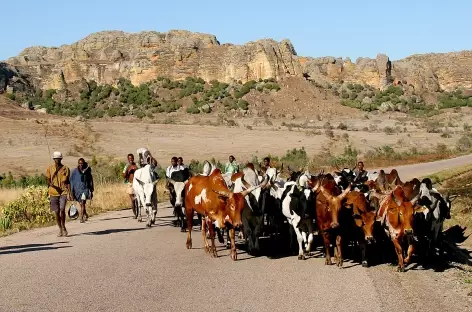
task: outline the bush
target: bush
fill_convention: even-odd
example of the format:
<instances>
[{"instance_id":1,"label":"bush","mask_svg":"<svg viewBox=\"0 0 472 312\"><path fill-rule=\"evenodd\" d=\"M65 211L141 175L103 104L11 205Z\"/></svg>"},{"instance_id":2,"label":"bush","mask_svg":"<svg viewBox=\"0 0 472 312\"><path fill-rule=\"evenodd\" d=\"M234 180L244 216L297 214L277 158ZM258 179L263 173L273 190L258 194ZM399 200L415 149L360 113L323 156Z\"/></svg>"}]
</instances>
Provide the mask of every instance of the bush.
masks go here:
<instances>
[{"instance_id":1,"label":"bush","mask_svg":"<svg viewBox=\"0 0 472 312\"><path fill-rule=\"evenodd\" d=\"M457 141L456 146L459 151L467 151L471 149L472 147L472 138L468 135L464 135Z\"/></svg>"},{"instance_id":2,"label":"bush","mask_svg":"<svg viewBox=\"0 0 472 312\"><path fill-rule=\"evenodd\" d=\"M347 130L348 129L347 125L341 122L337 127L337 129L343 130Z\"/></svg>"},{"instance_id":3,"label":"bush","mask_svg":"<svg viewBox=\"0 0 472 312\"><path fill-rule=\"evenodd\" d=\"M3 218L8 220L12 223L28 223L33 222L39 224L45 224L55 220L55 215L51 212L48 197L47 186L30 186L25 191L18 199L7 204L2 210Z\"/></svg>"},{"instance_id":4,"label":"bush","mask_svg":"<svg viewBox=\"0 0 472 312\"><path fill-rule=\"evenodd\" d=\"M194 114L198 114L200 113L200 109L193 104L194 105L190 105L186 110L187 113Z\"/></svg>"}]
</instances>

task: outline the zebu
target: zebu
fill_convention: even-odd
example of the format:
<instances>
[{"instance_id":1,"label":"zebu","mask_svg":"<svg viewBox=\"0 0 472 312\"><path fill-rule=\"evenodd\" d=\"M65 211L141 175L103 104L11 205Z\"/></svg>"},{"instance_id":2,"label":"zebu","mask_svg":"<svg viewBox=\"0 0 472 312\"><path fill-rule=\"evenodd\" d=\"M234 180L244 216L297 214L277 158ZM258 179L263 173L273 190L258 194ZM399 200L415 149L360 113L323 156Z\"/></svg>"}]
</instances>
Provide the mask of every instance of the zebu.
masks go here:
<instances>
[{"instance_id":1,"label":"zebu","mask_svg":"<svg viewBox=\"0 0 472 312\"><path fill-rule=\"evenodd\" d=\"M151 228L151 224L155 224L155 219L157 212L157 192L155 186L158 181L158 177L153 173L152 166L148 164L142 168L136 170L134 175L133 182L133 187L137 201L138 207L138 222L142 222L142 207L145 207L147 216L146 226Z\"/></svg>"},{"instance_id":2,"label":"zebu","mask_svg":"<svg viewBox=\"0 0 472 312\"><path fill-rule=\"evenodd\" d=\"M170 202L173 208L173 212L175 217L177 217L177 223L181 228L181 232L184 232L186 229L184 208L185 196L185 186L188 182L190 175L188 168L186 168L183 170L173 172L170 179L168 180L169 184L170 198Z\"/></svg>"}]
</instances>

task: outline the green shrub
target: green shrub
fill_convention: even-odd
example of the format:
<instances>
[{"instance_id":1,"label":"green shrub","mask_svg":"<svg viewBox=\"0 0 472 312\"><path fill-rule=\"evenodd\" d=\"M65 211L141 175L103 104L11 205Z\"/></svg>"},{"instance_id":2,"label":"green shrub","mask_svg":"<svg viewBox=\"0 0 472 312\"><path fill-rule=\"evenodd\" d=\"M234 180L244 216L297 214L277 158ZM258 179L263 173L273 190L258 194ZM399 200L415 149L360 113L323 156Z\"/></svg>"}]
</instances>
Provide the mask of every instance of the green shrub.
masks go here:
<instances>
[{"instance_id":1,"label":"green shrub","mask_svg":"<svg viewBox=\"0 0 472 312\"><path fill-rule=\"evenodd\" d=\"M45 224L53 221L55 218L54 214L51 212L48 197L47 186L32 186L27 188L23 194L17 199L7 204L2 210L3 218L7 218L12 223L28 223Z\"/></svg>"},{"instance_id":2,"label":"green shrub","mask_svg":"<svg viewBox=\"0 0 472 312\"><path fill-rule=\"evenodd\" d=\"M200 113L200 109L193 104L194 105L190 105L186 110L187 113L194 114L198 114Z\"/></svg>"}]
</instances>

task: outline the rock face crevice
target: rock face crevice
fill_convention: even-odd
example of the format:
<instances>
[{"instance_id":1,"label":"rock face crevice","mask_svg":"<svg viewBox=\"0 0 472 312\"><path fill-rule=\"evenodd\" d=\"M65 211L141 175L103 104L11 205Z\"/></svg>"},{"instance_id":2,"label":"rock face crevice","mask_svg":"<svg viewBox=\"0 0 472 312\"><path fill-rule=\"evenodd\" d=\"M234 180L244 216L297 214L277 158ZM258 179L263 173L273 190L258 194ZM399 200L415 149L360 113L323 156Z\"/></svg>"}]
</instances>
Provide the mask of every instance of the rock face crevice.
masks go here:
<instances>
[{"instance_id":1,"label":"rock face crevice","mask_svg":"<svg viewBox=\"0 0 472 312\"><path fill-rule=\"evenodd\" d=\"M398 61L391 62L386 54L378 54L375 59L360 58L354 63L348 58L321 57L315 58L298 56L292 43L286 39L279 42L271 39L265 39L247 43L243 45L221 44L214 35L178 30L172 30L165 33L153 31L134 33L127 33L120 31L105 31L92 34L70 45L63 45L59 47L31 47L24 50L18 55L7 60L8 75L6 70L0 72L0 88L14 76L25 77L37 88L46 89L60 89L67 85L83 80L94 80L100 84L113 84L120 78L127 78L135 85L152 80L160 76L176 80L184 79L189 76L197 76L209 81L215 79L226 83L272 78L280 79L287 76L307 77L323 85L341 82L367 84L381 89L391 82L406 84L420 94L424 92L450 91L460 87L472 90L472 51L418 55L414 55Z\"/></svg>"}]
</instances>

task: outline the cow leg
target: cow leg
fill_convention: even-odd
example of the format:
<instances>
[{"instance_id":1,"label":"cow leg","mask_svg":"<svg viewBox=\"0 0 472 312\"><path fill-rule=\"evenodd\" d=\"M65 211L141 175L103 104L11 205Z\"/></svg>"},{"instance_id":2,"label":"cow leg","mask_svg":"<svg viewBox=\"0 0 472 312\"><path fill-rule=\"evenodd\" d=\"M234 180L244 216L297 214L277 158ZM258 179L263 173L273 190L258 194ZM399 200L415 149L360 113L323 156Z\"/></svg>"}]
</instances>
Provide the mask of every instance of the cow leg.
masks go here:
<instances>
[{"instance_id":1,"label":"cow leg","mask_svg":"<svg viewBox=\"0 0 472 312\"><path fill-rule=\"evenodd\" d=\"M231 259L233 260L237 260L237 252L235 242L235 230L233 226L228 232L230 244L231 252Z\"/></svg>"},{"instance_id":2,"label":"cow leg","mask_svg":"<svg viewBox=\"0 0 472 312\"><path fill-rule=\"evenodd\" d=\"M392 240L395 247L396 252L398 259L398 270L399 272L403 272L405 271L404 266L403 257L403 253L401 245L399 241L398 237L397 237Z\"/></svg>"},{"instance_id":3,"label":"cow leg","mask_svg":"<svg viewBox=\"0 0 472 312\"><path fill-rule=\"evenodd\" d=\"M332 265L330 253L330 241L328 235L322 231L321 231L326 254L325 257L326 257L325 261L325 265Z\"/></svg>"},{"instance_id":4,"label":"cow leg","mask_svg":"<svg viewBox=\"0 0 472 312\"><path fill-rule=\"evenodd\" d=\"M152 219L152 208L151 206L147 206L146 209L147 220L146 225L147 227L151 227Z\"/></svg>"},{"instance_id":5,"label":"cow leg","mask_svg":"<svg viewBox=\"0 0 472 312\"><path fill-rule=\"evenodd\" d=\"M342 245L342 237L341 235L337 235L336 240L337 259L337 265L338 267L342 267L343 265Z\"/></svg>"},{"instance_id":6,"label":"cow leg","mask_svg":"<svg viewBox=\"0 0 472 312\"><path fill-rule=\"evenodd\" d=\"M231 245L231 240L230 233L231 229L226 229L226 237L227 235L226 243L226 247L227 249L231 249L232 248ZM235 229L233 226L233 234L235 234Z\"/></svg>"},{"instance_id":7,"label":"cow leg","mask_svg":"<svg viewBox=\"0 0 472 312\"><path fill-rule=\"evenodd\" d=\"M187 222L188 231L186 245L187 249L191 249L192 247L192 240L191 235L193 223L193 209L189 208L186 208Z\"/></svg>"},{"instance_id":8,"label":"cow leg","mask_svg":"<svg viewBox=\"0 0 472 312\"><path fill-rule=\"evenodd\" d=\"M209 246L206 235L207 230L207 220L204 220L207 218L202 218L202 226L201 224L202 231L201 231L204 244L204 249L206 253L209 253ZM210 227L212 225L210 220L208 220L208 222L210 223Z\"/></svg>"},{"instance_id":9,"label":"cow leg","mask_svg":"<svg viewBox=\"0 0 472 312\"><path fill-rule=\"evenodd\" d=\"M366 242L363 240L362 239L359 243L359 246L361 250L362 263L362 267L368 267L368 262L366 256L366 248L367 250Z\"/></svg>"},{"instance_id":10,"label":"cow leg","mask_svg":"<svg viewBox=\"0 0 472 312\"><path fill-rule=\"evenodd\" d=\"M209 249L210 256L216 258L217 256L216 248L215 243L215 231L212 223L209 219L207 224L209 229L210 238L211 242L211 246Z\"/></svg>"},{"instance_id":11,"label":"cow leg","mask_svg":"<svg viewBox=\"0 0 472 312\"><path fill-rule=\"evenodd\" d=\"M412 255L414 251L414 245L411 241L409 244L409 246L407 252L407 256L404 260L405 265L406 264L409 264L411 260Z\"/></svg>"},{"instance_id":12,"label":"cow leg","mask_svg":"<svg viewBox=\"0 0 472 312\"><path fill-rule=\"evenodd\" d=\"M304 254L303 251L303 238L302 233L301 233L299 228L297 226L298 224L299 223L294 221L293 224L294 229L296 234L299 247L298 260L304 260L306 259Z\"/></svg>"},{"instance_id":13,"label":"cow leg","mask_svg":"<svg viewBox=\"0 0 472 312\"><path fill-rule=\"evenodd\" d=\"M313 236L313 231L310 231L309 235L308 236L306 251L306 253L309 257L311 254L311 248L314 237Z\"/></svg>"}]
</instances>

